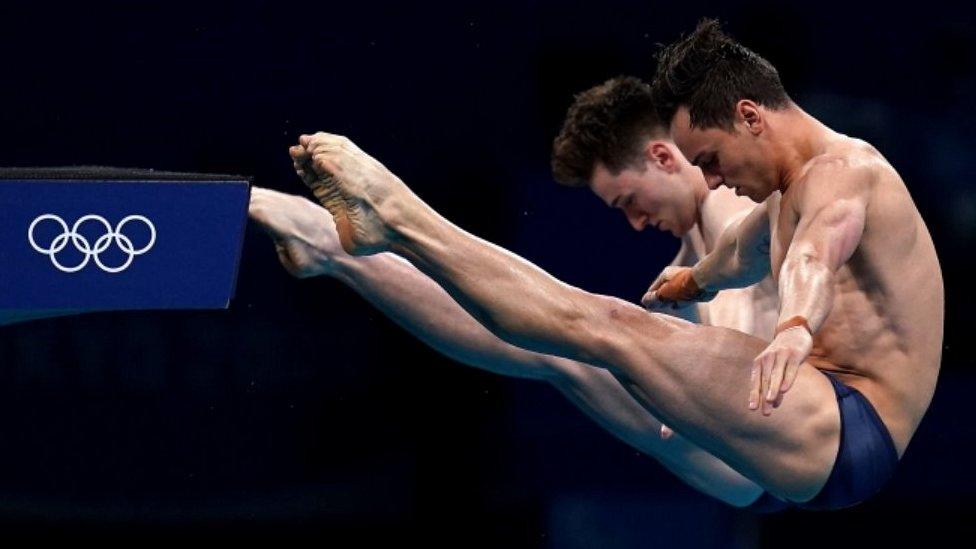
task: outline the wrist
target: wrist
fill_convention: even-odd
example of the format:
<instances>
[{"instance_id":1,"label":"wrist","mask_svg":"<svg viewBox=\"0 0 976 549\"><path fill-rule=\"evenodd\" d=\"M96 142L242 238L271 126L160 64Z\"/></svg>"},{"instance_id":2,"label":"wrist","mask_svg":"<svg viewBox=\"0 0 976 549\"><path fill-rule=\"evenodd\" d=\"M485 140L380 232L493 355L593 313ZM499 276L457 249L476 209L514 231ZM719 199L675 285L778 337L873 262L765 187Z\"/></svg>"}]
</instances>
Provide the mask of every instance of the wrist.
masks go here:
<instances>
[{"instance_id":1,"label":"wrist","mask_svg":"<svg viewBox=\"0 0 976 549\"><path fill-rule=\"evenodd\" d=\"M811 337L813 333L806 318L801 315L796 315L778 324L775 330L774 335L778 336L780 333L793 328L802 327Z\"/></svg>"},{"instance_id":2,"label":"wrist","mask_svg":"<svg viewBox=\"0 0 976 549\"><path fill-rule=\"evenodd\" d=\"M698 291L704 294L710 294L714 293L712 287L711 289L712 283L707 271L700 262L689 268L691 279L697 287Z\"/></svg>"},{"instance_id":3,"label":"wrist","mask_svg":"<svg viewBox=\"0 0 976 549\"><path fill-rule=\"evenodd\" d=\"M675 302L704 301L711 299L702 290L694 276L692 268L679 268L670 272L666 281L656 289L658 298L664 301Z\"/></svg>"}]
</instances>

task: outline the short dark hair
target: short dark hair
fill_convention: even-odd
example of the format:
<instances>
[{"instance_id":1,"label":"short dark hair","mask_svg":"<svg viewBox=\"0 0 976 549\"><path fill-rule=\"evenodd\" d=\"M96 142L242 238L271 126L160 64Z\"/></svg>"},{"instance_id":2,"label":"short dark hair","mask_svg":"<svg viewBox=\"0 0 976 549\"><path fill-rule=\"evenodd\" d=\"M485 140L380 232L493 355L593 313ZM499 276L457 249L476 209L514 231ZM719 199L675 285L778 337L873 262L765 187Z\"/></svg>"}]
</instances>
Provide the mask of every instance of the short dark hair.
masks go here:
<instances>
[{"instance_id":1,"label":"short dark hair","mask_svg":"<svg viewBox=\"0 0 976 549\"><path fill-rule=\"evenodd\" d=\"M658 64L652 87L652 96L660 118L669 124L679 107L684 106L689 109L692 127L705 128L711 127L732 128L735 106L741 99L748 99L768 108L775 109L786 107L791 101L782 85L777 71L767 60L733 40L722 31L720 23L714 19L703 19L693 33L661 49L657 57Z\"/></svg>"},{"instance_id":2,"label":"short dark hair","mask_svg":"<svg viewBox=\"0 0 976 549\"><path fill-rule=\"evenodd\" d=\"M554 139L551 162L553 176L557 182L570 186L580 187L588 185L597 161L602 162L612 173L617 173L635 160L640 153L642 142L641 138L666 133L667 129L658 117L652 101L650 85L637 78L624 76L614 78L576 95L573 103L569 109L559 135Z\"/></svg>"}]
</instances>

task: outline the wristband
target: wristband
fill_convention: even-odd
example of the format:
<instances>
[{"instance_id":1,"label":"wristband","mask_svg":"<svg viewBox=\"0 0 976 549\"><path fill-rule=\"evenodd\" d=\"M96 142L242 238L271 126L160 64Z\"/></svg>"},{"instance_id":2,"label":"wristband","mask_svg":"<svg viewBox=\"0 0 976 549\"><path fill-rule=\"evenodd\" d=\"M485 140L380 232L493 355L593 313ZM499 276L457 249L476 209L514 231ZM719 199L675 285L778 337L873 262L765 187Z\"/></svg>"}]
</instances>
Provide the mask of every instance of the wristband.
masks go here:
<instances>
[{"instance_id":1,"label":"wristband","mask_svg":"<svg viewBox=\"0 0 976 549\"><path fill-rule=\"evenodd\" d=\"M813 333L806 319L802 316L797 315L783 322L777 326L774 335L778 335L782 332L793 327L802 326L812 337Z\"/></svg>"},{"instance_id":2,"label":"wristband","mask_svg":"<svg viewBox=\"0 0 976 549\"><path fill-rule=\"evenodd\" d=\"M692 276L692 269L688 268L678 271L671 279L667 281L658 288L657 293L658 298L665 301L696 301L704 294Z\"/></svg>"}]
</instances>

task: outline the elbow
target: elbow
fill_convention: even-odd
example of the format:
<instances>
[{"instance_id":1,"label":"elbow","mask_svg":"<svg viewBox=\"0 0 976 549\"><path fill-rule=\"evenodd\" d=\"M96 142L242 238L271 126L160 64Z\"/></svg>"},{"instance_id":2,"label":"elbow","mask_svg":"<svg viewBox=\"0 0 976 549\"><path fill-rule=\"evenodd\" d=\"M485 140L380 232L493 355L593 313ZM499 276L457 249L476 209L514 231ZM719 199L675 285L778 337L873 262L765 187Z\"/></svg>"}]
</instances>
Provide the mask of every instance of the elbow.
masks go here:
<instances>
[{"instance_id":1,"label":"elbow","mask_svg":"<svg viewBox=\"0 0 976 549\"><path fill-rule=\"evenodd\" d=\"M781 294L802 291L807 291L815 287L825 291L833 288L834 274L827 264L814 252L804 252L791 255L786 258L780 271L780 284Z\"/></svg>"},{"instance_id":2,"label":"elbow","mask_svg":"<svg viewBox=\"0 0 976 549\"><path fill-rule=\"evenodd\" d=\"M783 269L785 271L810 275L813 274L829 274L831 271L824 260L816 251L812 249L789 255L784 262Z\"/></svg>"}]
</instances>

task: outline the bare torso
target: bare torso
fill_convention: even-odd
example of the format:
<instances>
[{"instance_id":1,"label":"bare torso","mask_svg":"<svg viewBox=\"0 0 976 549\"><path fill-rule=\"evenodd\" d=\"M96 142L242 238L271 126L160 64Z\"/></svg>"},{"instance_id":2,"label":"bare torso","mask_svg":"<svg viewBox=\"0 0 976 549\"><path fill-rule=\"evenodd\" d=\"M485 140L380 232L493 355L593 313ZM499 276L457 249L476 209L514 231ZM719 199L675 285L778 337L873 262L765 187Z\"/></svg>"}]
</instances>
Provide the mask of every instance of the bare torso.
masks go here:
<instances>
[{"instance_id":1,"label":"bare torso","mask_svg":"<svg viewBox=\"0 0 976 549\"><path fill-rule=\"evenodd\" d=\"M771 225L771 264L774 277L778 276L798 223L799 202L804 192L816 191L799 187L807 182L806 175L817 162L831 162L864 172L868 198L865 226L861 240L853 255L835 274L832 310L814 337L814 347L807 361L818 369L836 374L839 379L864 394L876 409L892 436L899 455L903 454L932 398L940 365L943 334L944 296L941 270L931 237L900 176L878 151L863 141L839 135L824 155L808 162L797 181L782 196L775 192L767 201Z\"/></svg>"}]
</instances>

